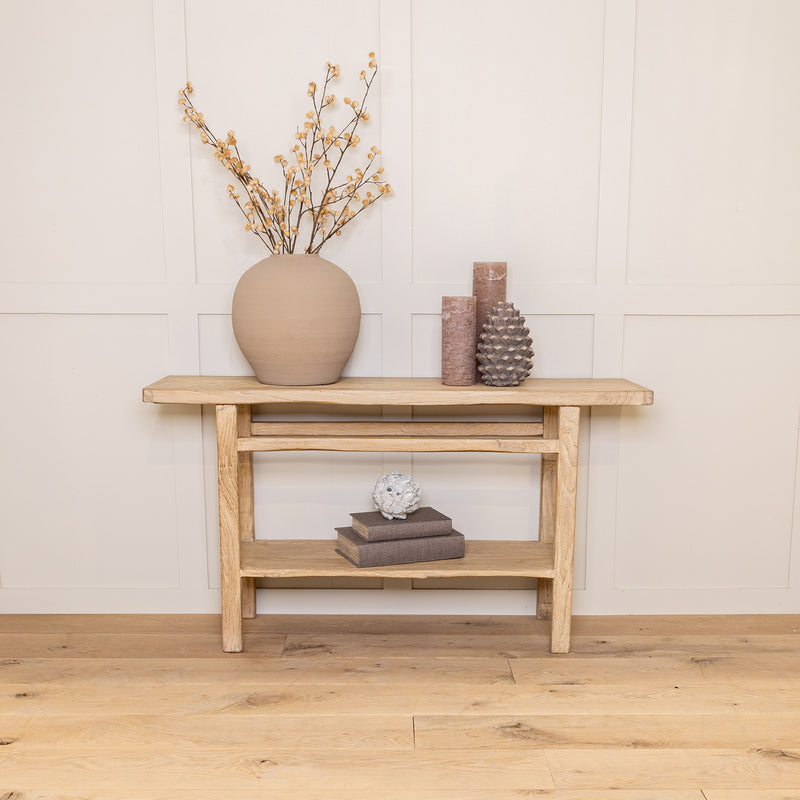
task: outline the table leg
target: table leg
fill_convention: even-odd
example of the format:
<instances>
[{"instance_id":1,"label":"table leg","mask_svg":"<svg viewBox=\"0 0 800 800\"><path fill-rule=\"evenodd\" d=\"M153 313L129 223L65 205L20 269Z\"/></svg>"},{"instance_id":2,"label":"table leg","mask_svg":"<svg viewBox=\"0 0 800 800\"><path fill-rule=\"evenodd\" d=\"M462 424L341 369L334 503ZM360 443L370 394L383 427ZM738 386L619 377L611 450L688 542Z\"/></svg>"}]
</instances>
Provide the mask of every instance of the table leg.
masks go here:
<instances>
[{"instance_id":1,"label":"table leg","mask_svg":"<svg viewBox=\"0 0 800 800\"><path fill-rule=\"evenodd\" d=\"M543 454L541 464L541 478L539 532L539 542L553 543L555 535L556 494L557 467L558 454ZM537 619L550 619L552 615L552 596L553 580L546 578L539 578L537 588ZM543 407L543 438L548 439L558 439L558 407Z\"/></svg>"},{"instance_id":2,"label":"table leg","mask_svg":"<svg viewBox=\"0 0 800 800\"><path fill-rule=\"evenodd\" d=\"M222 623L222 643L224 652L241 652L243 648L242 631L242 582L240 576L240 498L239 455L237 450L238 418L237 405L216 405L218 467L219 515Z\"/></svg>"},{"instance_id":3,"label":"table leg","mask_svg":"<svg viewBox=\"0 0 800 800\"><path fill-rule=\"evenodd\" d=\"M253 452L240 452L238 456L239 462L238 481L239 491L239 535L240 541L253 541L255 537L254 524L254 494L253 471ZM254 578L242 578L242 617L247 618L252 618L256 616L256 595ZM237 409L237 432L240 437L251 437L252 409L251 405L239 405Z\"/></svg>"},{"instance_id":4,"label":"table leg","mask_svg":"<svg viewBox=\"0 0 800 800\"><path fill-rule=\"evenodd\" d=\"M552 622L551 633L551 653L568 653L570 648L570 638L573 584L578 454L580 407L561 407L558 416L558 436L560 445L557 463L555 526L554 548L555 552L555 576L553 582Z\"/></svg>"}]
</instances>

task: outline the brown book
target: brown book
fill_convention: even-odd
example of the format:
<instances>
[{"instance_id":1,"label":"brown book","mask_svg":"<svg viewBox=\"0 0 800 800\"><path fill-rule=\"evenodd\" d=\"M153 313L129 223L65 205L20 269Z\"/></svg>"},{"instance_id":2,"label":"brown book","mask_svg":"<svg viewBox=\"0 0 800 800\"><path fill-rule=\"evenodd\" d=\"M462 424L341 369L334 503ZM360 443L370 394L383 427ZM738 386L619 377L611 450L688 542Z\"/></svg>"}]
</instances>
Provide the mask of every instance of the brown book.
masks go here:
<instances>
[{"instance_id":1,"label":"brown book","mask_svg":"<svg viewBox=\"0 0 800 800\"><path fill-rule=\"evenodd\" d=\"M452 532L452 519L430 507L422 507L407 516L406 519L386 519L379 511L355 513L351 514L352 520L352 528L359 536L368 541L381 541L410 538L447 535Z\"/></svg>"},{"instance_id":2,"label":"brown book","mask_svg":"<svg viewBox=\"0 0 800 800\"><path fill-rule=\"evenodd\" d=\"M465 553L465 537L455 530L446 535L372 542L366 541L355 533L350 527L336 528L338 536L336 549L338 553L359 568L382 566L396 564L423 562L459 558L463 558Z\"/></svg>"}]
</instances>

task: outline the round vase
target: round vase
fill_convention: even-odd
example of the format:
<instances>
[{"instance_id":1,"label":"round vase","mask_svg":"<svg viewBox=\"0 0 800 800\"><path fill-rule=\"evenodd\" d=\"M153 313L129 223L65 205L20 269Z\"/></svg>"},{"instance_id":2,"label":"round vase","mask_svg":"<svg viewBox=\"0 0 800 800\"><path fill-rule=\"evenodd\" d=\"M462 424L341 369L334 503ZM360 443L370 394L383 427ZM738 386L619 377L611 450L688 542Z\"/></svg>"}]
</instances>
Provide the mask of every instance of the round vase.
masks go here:
<instances>
[{"instance_id":1,"label":"round vase","mask_svg":"<svg viewBox=\"0 0 800 800\"><path fill-rule=\"evenodd\" d=\"M318 255L304 254L280 254L270 256L254 265L243 274L235 289L232 308L233 331L238 345L261 383L279 385L320 385L334 383L338 380L355 346L360 326L361 307L355 284L346 272Z\"/></svg>"}]
</instances>

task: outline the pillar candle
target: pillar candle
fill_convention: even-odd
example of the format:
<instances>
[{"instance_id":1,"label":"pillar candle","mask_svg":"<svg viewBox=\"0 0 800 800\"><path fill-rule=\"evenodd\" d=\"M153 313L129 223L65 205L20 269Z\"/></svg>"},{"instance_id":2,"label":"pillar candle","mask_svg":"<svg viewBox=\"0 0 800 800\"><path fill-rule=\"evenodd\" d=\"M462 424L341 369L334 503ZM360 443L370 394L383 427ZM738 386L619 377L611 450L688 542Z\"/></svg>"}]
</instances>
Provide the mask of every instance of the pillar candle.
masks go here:
<instances>
[{"instance_id":1,"label":"pillar candle","mask_svg":"<svg viewBox=\"0 0 800 800\"><path fill-rule=\"evenodd\" d=\"M442 301L442 384L447 385L471 385L475 383L476 326L475 321L476 300L474 296L443 296Z\"/></svg>"},{"instance_id":2,"label":"pillar candle","mask_svg":"<svg viewBox=\"0 0 800 800\"><path fill-rule=\"evenodd\" d=\"M473 262L473 294L476 299L475 323L476 327L476 348L480 338L483 326L487 322L490 311L497 303L506 301L507 262ZM477 358L475 358L473 368L476 382L480 382L481 377L478 368Z\"/></svg>"}]
</instances>

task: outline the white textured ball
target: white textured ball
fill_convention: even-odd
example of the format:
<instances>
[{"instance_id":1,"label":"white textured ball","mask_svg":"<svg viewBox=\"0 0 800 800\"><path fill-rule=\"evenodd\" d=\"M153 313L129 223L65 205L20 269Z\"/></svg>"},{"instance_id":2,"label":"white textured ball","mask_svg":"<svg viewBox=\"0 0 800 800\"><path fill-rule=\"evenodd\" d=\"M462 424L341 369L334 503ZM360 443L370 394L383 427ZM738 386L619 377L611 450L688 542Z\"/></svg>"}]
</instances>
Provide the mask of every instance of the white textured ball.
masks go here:
<instances>
[{"instance_id":1,"label":"white textured ball","mask_svg":"<svg viewBox=\"0 0 800 800\"><path fill-rule=\"evenodd\" d=\"M377 508L385 518L390 519L394 518L405 519L406 515L418 509L421 497L421 492L419 484L413 480L412 476L395 471L382 476L374 486L372 496Z\"/></svg>"}]
</instances>

